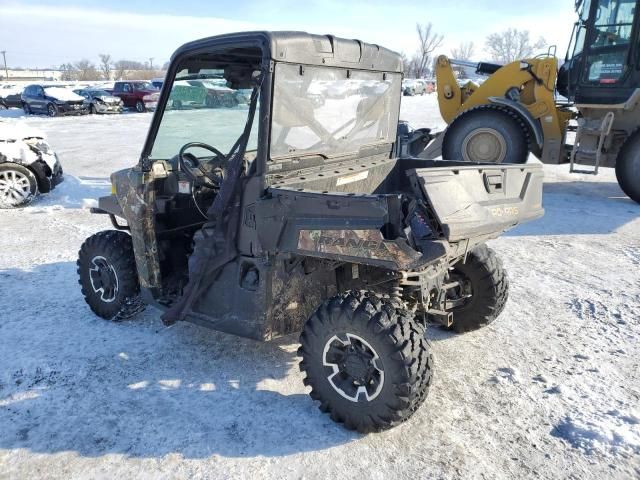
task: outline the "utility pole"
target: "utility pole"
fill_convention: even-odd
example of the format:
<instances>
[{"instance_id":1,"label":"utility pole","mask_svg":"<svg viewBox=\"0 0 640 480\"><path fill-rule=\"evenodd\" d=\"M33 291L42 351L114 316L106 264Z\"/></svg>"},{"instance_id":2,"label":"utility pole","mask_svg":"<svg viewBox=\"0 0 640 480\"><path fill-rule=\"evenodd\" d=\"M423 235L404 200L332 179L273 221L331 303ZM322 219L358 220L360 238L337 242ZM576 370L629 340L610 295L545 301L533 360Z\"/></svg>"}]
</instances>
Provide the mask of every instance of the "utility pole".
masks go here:
<instances>
[{"instance_id":1,"label":"utility pole","mask_svg":"<svg viewBox=\"0 0 640 480\"><path fill-rule=\"evenodd\" d=\"M4 51L0 51L1 55L2 54L4 62L5 76L5 80L8 80L9 76L8 75L8 71L6 61L6 51L2 50Z\"/></svg>"},{"instance_id":2,"label":"utility pole","mask_svg":"<svg viewBox=\"0 0 640 480\"><path fill-rule=\"evenodd\" d=\"M153 70L153 63L154 57L150 57L149 59L150 63L150 70Z\"/></svg>"}]
</instances>

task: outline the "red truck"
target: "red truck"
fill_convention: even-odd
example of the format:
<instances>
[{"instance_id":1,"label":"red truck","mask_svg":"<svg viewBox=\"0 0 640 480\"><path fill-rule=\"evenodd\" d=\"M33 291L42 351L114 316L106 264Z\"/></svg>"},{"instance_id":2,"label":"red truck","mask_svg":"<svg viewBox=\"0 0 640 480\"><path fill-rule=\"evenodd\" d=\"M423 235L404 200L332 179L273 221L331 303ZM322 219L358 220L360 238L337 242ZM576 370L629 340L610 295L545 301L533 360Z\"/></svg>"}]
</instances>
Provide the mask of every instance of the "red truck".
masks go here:
<instances>
[{"instance_id":1,"label":"red truck","mask_svg":"<svg viewBox=\"0 0 640 480\"><path fill-rule=\"evenodd\" d=\"M126 108L135 108L136 111L141 112L146 111L144 97L153 93L157 93L158 91L149 81L116 81L113 90L110 92L115 96L121 98Z\"/></svg>"}]
</instances>

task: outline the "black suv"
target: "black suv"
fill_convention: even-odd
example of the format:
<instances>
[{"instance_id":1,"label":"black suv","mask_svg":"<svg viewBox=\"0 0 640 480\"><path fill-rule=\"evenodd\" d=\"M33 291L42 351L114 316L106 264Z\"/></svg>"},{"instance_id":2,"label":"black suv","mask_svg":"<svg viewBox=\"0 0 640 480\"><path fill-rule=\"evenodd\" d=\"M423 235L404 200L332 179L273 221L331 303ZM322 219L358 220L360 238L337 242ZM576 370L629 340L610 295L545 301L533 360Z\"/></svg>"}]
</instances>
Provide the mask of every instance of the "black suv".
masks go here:
<instances>
[{"instance_id":1,"label":"black suv","mask_svg":"<svg viewBox=\"0 0 640 480\"><path fill-rule=\"evenodd\" d=\"M37 113L43 113L53 117L54 116L70 114L88 114L88 104L84 102L84 98L76 94L69 89L55 86L46 86L35 84L26 87L23 92L21 98L23 108L26 114Z\"/></svg>"}]
</instances>

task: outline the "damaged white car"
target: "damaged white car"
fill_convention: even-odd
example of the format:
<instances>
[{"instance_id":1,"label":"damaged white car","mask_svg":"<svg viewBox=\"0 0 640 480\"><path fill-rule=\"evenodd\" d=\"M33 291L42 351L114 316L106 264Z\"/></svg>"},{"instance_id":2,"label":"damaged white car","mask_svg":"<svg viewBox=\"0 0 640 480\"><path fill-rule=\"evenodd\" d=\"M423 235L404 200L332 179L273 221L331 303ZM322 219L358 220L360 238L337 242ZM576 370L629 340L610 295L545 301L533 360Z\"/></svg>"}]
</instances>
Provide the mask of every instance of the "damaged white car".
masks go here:
<instances>
[{"instance_id":1,"label":"damaged white car","mask_svg":"<svg viewBox=\"0 0 640 480\"><path fill-rule=\"evenodd\" d=\"M0 208L4 209L20 207L28 204L40 193L47 193L63 180L63 171L57 155L51 148L41 133L23 125L17 125L0 122Z\"/></svg>"}]
</instances>

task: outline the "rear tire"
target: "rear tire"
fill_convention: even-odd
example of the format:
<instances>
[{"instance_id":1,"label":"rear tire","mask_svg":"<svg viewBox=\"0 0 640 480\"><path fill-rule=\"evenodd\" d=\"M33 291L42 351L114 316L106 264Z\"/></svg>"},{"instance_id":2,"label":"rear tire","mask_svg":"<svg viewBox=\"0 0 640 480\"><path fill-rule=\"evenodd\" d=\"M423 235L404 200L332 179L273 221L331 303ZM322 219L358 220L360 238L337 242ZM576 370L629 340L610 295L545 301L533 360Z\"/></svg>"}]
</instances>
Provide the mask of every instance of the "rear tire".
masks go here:
<instances>
[{"instance_id":1,"label":"rear tire","mask_svg":"<svg viewBox=\"0 0 640 480\"><path fill-rule=\"evenodd\" d=\"M21 165L9 162L0 164L0 209L8 209L22 207L27 205L35 198L38 193L38 185L36 176L31 170Z\"/></svg>"},{"instance_id":2,"label":"rear tire","mask_svg":"<svg viewBox=\"0 0 640 480\"><path fill-rule=\"evenodd\" d=\"M131 236L124 232L115 230L110 230L97 233L88 238L82 245L77 262L77 271L83 295L88 305L95 314L107 320L117 320L131 317L145 309L145 305L141 301L137 272Z\"/></svg>"},{"instance_id":3,"label":"rear tire","mask_svg":"<svg viewBox=\"0 0 640 480\"><path fill-rule=\"evenodd\" d=\"M462 305L451 309L453 316L453 322L450 328L459 334L479 329L493 322L502 312L508 299L509 287L508 277L500 259L493 250L485 245L480 245L469 252L465 263L459 262L454 265L450 276L452 280L458 280L463 282L462 292L470 296Z\"/></svg>"},{"instance_id":4,"label":"rear tire","mask_svg":"<svg viewBox=\"0 0 640 480\"><path fill-rule=\"evenodd\" d=\"M640 203L640 131L638 131L626 141L617 158L615 168L617 180L623 192L636 202Z\"/></svg>"},{"instance_id":5,"label":"rear tire","mask_svg":"<svg viewBox=\"0 0 640 480\"><path fill-rule=\"evenodd\" d=\"M442 149L442 156L444 160L459 160L475 162L514 163L526 163L529 154L527 130L517 115L509 111L491 106L482 106L462 112L457 116L445 131Z\"/></svg>"},{"instance_id":6,"label":"rear tire","mask_svg":"<svg viewBox=\"0 0 640 480\"><path fill-rule=\"evenodd\" d=\"M433 362L430 345L424 336L424 328L415 321L412 314L368 292L346 292L325 301L307 321L300 338L301 346L297 352L302 358L300 369L307 374L304 384L311 387L310 398L320 401L320 410L329 414L332 420L343 424L348 429L366 433L388 429L408 419L425 400L432 380Z\"/></svg>"},{"instance_id":7,"label":"rear tire","mask_svg":"<svg viewBox=\"0 0 640 480\"><path fill-rule=\"evenodd\" d=\"M23 108L24 112L26 115L30 115L32 113L31 110L30 106L26 103L23 103Z\"/></svg>"}]
</instances>

